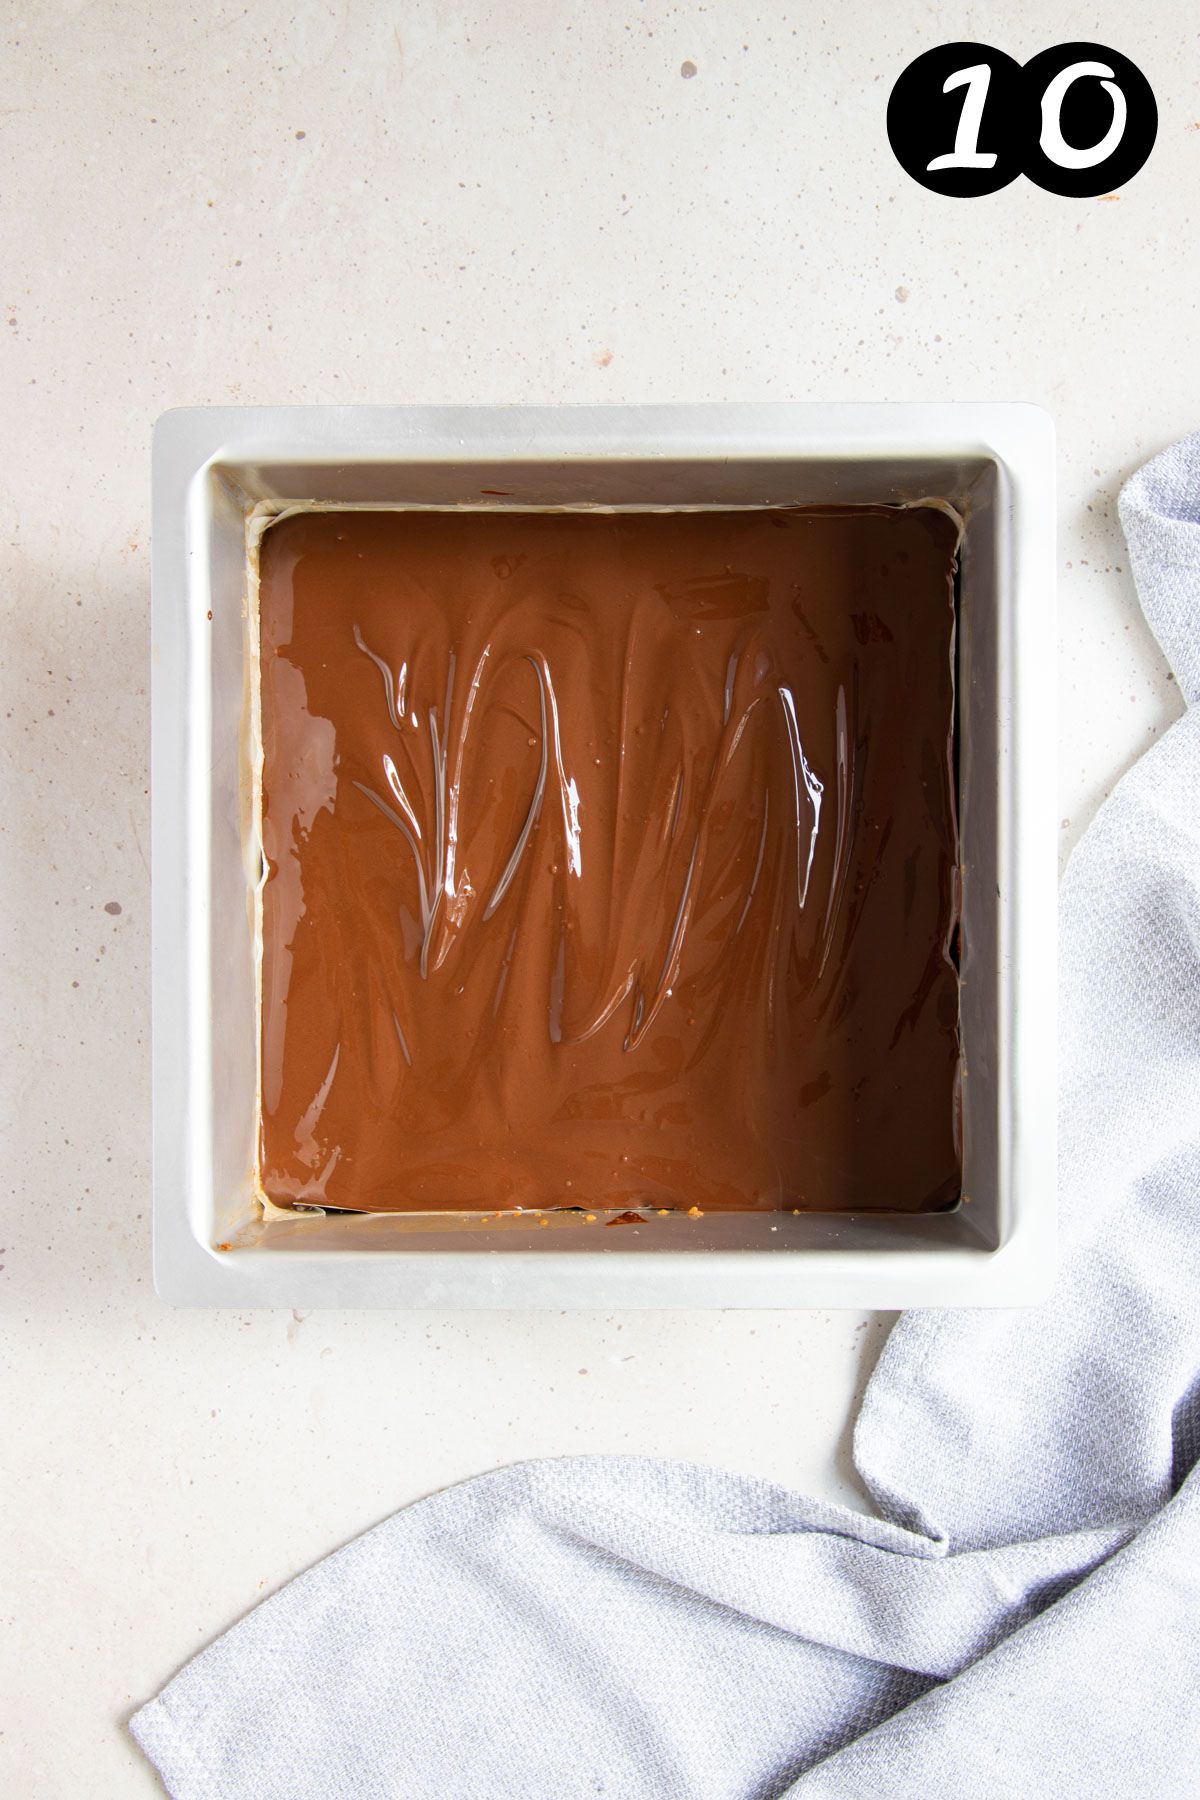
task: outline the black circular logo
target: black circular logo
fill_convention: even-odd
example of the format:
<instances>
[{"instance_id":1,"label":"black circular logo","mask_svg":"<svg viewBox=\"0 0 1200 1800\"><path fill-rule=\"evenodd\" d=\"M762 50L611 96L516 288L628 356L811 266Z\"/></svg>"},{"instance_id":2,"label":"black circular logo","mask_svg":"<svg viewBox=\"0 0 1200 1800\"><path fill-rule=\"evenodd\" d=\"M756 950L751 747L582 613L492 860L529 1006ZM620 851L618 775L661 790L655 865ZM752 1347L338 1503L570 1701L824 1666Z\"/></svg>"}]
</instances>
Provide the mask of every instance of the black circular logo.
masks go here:
<instances>
[{"instance_id":1,"label":"black circular logo","mask_svg":"<svg viewBox=\"0 0 1200 1800\"><path fill-rule=\"evenodd\" d=\"M907 173L927 189L952 197L977 197L998 191L1022 173L1048 192L1073 197L1097 196L1127 182L1146 163L1157 134L1157 108L1151 86L1133 62L1105 46L1081 42L1058 45L1041 52L1023 67L995 47L958 41L925 52L908 65L896 81L888 102L887 133L895 156Z\"/></svg>"},{"instance_id":2,"label":"black circular logo","mask_svg":"<svg viewBox=\"0 0 1200 1800\"><path fill-rule=\"evenodd\" d=\"M1144 75L1129 59L1101 45L1081 42L1052 47L1031 58L1023 72L1028 99L1036 110L1035 130L1024 156L1024 173L1047 192L1070 197L1091 197L1106 193L1130 180L1146 162L1156 139L1158 116L1154 95Z\"/></svg>"},{"instance_id":3,"label":"black circular logo","mask_svg":"<svg viewBox=\"0 0 1200 1800\"><path fill-rule=\"evenodd\" d=\"M956 42L927 51L907 66L893 87L887 110L887 132L894 154L910 176L932 191L955 197L975 197L997 192L1021 173L1027 130L1021 66L1005 53L978 43Z\"/></svg>"}]
</instances>

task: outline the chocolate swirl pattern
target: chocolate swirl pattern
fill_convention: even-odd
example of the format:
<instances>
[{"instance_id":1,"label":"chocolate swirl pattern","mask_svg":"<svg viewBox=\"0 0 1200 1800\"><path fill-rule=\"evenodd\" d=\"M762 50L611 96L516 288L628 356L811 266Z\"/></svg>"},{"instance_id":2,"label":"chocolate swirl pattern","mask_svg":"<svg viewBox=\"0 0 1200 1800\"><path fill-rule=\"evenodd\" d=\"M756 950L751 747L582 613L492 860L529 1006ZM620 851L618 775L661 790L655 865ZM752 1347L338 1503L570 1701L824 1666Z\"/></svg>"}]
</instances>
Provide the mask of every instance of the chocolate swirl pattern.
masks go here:
<instances>
[{"instance_id":1,"label":"chocolate swirl pattern","mask_svg":"<svg viewBox=\"0 0 1200 1800\"><path fill-rule=\"evenodd\" d=\"M272 1199L371 1210L682 1207L923 1210L958 1196L957 847L953 769L954 522L935 509L829 508L690 513L335 512L294 515L266 532L260 560L264 888L261 1178Z\"/></svg>"}]
</instances>

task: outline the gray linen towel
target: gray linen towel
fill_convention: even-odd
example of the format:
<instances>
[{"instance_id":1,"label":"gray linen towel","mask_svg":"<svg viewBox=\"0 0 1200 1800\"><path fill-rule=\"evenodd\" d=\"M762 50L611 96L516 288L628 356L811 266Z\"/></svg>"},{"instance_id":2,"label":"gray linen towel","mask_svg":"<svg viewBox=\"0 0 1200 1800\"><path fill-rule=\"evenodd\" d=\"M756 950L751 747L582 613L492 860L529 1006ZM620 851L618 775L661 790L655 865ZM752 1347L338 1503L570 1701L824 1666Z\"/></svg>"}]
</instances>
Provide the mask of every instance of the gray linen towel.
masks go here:
<instances>
[{"instance_id":1,"label":"gray linen towel","mask_svg":"<svg viewBox=\"0 0 1200 1800\"><path fill-rule=\"evenodd\" d=\"M910 1313L897 1324L867 1393L855 1434L856 1463L881 1516L873 1519L712 1469L621 1458L554 1460L504 1469L407 1508L293 1582L192 1661L131 1723L176 1800L558 1800L604 1795L609 1800L866 1800L881 1793L918 1800L1196 1796L1200 1791L1200 1469L1188 1475L1200 1449L1200 659L1200 436L1161 455L1126 485L1120 508L1143 604L1190 709L1122 781L1074 855L1062 891L1061 1274L1052 1300L1034 1312Z\"/></svg>"}]
</instances>

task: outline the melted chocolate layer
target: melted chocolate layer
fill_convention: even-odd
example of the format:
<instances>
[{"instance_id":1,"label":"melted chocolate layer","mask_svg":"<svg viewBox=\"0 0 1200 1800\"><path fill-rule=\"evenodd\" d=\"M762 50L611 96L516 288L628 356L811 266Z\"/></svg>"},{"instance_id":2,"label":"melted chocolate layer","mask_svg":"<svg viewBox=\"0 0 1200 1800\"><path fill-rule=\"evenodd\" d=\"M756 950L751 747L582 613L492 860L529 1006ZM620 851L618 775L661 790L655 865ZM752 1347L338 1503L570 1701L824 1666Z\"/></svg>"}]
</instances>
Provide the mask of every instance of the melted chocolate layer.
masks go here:
<instances>
[{"instance_id":1,"label":"melted chocolate layer","mask_svg":"<svg viewBox=\"0 0 1200 1800\"><path fill-rule=\"evenodd\" d=\"M341 512L292 516L266 532L261 555L264 890L261 1177L271 1198L374 1211L571 1206L926 1210L958 1197L957 854L953 767L954 523L937 509L851 508L663 514Z\"/></svg>"}]
</instances>

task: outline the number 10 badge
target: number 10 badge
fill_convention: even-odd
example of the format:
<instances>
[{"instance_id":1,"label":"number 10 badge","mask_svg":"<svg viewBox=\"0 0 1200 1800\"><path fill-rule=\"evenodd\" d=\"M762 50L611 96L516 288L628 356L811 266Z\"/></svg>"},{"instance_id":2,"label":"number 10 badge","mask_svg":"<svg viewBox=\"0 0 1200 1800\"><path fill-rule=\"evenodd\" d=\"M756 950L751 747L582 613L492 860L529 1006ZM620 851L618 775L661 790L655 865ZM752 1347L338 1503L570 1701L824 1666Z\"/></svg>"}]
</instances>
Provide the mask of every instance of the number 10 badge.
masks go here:
<instances>
[{"instance_id":1,"label":"number 10 badge","mask_svg":"<svg viewBox=\"0 0 1200 1800\"><path fill-rule=\"evenodd\" d=\"M928 190L963 199L994 193L1022 174L1047 192L1069 197L1098 196L1126 183L1142 168L1154 145L1159 117L1153 92L1143 73L1127 58L1102 45L1078 42L1050 47L1022 66L1003 52L979 43L957 42L926 51L907 66L892 88L887 111L887 131L892 150L908 174Z\"/></svg>"}]
</instances>

